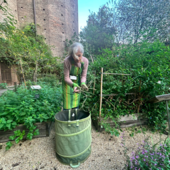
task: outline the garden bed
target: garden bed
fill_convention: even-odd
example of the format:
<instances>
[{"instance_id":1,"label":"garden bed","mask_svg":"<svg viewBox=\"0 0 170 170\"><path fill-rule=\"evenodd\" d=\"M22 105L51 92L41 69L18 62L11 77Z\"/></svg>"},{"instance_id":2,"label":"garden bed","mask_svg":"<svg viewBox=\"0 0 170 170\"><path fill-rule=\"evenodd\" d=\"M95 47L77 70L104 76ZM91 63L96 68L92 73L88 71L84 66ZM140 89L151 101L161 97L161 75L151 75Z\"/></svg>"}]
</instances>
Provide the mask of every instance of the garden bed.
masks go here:
<instances>
[{"instance_id":1,"label":"garden bed","mask_svg":"<svg viewBox=\"0 0 170 170\"><path fill-rule=\"evenodd\" d=\"M33 136L33 138L46 137L48 137L50 134L52 123L50 120L49 122L45 122L37 123L33 124L37 127L38 130L39 128L39 135ZM18 125L15 129L6 131L0 131L0 143L7 142L9 141L9 136L13 135L14 133L14 131L18 130L22 131L25 130L26 134L29 130L23 125ZM26 139L26 135L25 135L23 139Z\"/></svg>"},{"instance_id":2,"label":"garden bed","mask_svg":"<svg viewBox=\"0 0 170 170\"><path fill-rule=\"evenodd\" d=\"M145 125L147 121L147 119L143 117L141 117L141 114L133 114L135 115L131 115L121 116L119 121L118 119L118 124L119 124L121 128L125 128L134 126ZM103 116L101 119L101 122L98 116L98 119L92 120L94 125L96 129L96 130L100 131L104 130L103 126L101 124L102 122L110 124L111 127L115 127L115 123L109 118L110 119L104 120Z\"/></svg>"}]
</instances>

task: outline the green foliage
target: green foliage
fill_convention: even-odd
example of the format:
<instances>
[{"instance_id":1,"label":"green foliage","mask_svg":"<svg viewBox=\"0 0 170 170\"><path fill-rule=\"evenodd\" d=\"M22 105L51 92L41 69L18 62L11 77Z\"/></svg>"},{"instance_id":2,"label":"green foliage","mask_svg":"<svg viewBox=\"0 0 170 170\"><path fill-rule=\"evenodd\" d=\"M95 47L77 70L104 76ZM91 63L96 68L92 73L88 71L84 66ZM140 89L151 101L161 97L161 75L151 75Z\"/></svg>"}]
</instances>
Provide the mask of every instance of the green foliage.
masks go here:
<instances>
[{"instance_id":1,"label":"green foliage","mask_svg":"<svg viewBox=\"0 0 170 170\"><path fill-rule=\"evenodd\" d=\"M52 86L50 87L55 87L59 85L59 79L62 79L60 78L59 78L55 75L49 75L47 76L38 78L38 82L41 82L46 84L47 85Z\"/></svg>"},{"instance_id":2,"label":"green foliage","mask_svg":"<svg viewBox=\"0 0 170 170\"><path fill-rule=\"evenodd\" d=\"M7 88L7 84L5 83L0 83L0 88L5 89Z\"/></svg>"},{"instance_id":3,"label":"green foliage","mask_svg":"<svg viewBox=\"0 0 170 170\"><path fill-rule=\"evenodd\" d=\"M22 124L24 124L29 130L30 131L26 134L25 134L24 130L23 132L18 131L14 131L14 135L10 137L11 140L15 140L16 144L17 143L24 138L22 137L27 134L27 139L31 140L33 136L38 134L39 133L34 124L34 123L39 122L43 122L52 121L54 120L54 116L61 108L61 103L62 97L61 92L61 88L57 86L53 87L49 85L45 85L45 83L40 83L40 86L43 88L40 90L25 89L23 85L17 89L17 92L9 91L8 91L0 97L0 130L10 130L14 129L17 125ZM5 149L9 149L11 145L10 143L7 143L7 148Z\"/></svg>"},{"instance_id":4,"label":"green foliage","mask_svg":"<svg viewBox=\"0 0 170 170\"><path fill-rule=\"evenodd\" d=\"M122 116L127 115L135 113L142 113L143 117L148 119L148 124L155 130L165 131L167 119L166 116L165 103L163 102L154 104L149 102L149 98L150 99L157 95L167 94L169 90L170 80L170 68L169 64L170 58L170 51L169 47L158 41L153 42L155 43L142 42L135 45L128 45L114 46L113 50L105 49L103 50L101 55L98 55L94 63L90 64L87 77L88 79L90 89L88 93L82 96L82 108L87 111L91 112L93 118L96 119L99 113L99 103L100 87L101 67L103 67L105 73L117 73L130 74L129 76L123 75L104 75L103 80L103 94L117 94L112 96L107 97L103 96L102 115L103 118L112 120L119 129L119 124L117 123L121 115ZM109 131L113 133L117 133L114 129L110 129L110 125L106 125L106 121L102 121L102 126L106 127Z\"/></svg>"},{"instance_id":5,"label":"green foliage","mask_svg":"<svg viewBox=\"0 0 170 170\"><path fill-rule=\"evenodd\" d=\"M113 19L113 13L112 13L110 8L104 5L104 6L101 7L97 13L91 12L88 18L87 25L82 31L81 35L84 37L88 45L89 44L94 48L94 52L96 55L99 51L100 50L104 48L111 48L114 41L114 34L116 33L116 29L112 21Z\"/></svg>"}]
</instances>

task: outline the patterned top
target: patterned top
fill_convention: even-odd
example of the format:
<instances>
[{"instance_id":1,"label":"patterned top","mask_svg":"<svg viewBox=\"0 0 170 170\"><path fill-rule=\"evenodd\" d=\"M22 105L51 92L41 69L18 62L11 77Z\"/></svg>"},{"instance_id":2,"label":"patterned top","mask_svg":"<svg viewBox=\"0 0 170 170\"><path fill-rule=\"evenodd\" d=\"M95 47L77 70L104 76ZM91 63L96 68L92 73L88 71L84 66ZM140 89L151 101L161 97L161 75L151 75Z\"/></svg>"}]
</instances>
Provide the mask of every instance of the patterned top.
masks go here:
<instances>
[{"instance_id":1,"label":"patterned top","mask_svg":"<svg viewBox=\"0 0 170 170\"><path fill-rule=\"evenodd\" d=\"M73 65L79 68L81 67L81 63L79 62L80 63L76 63L72 57L68 56L69 57L65 58L64 63L64 80L68 85L72 86L73 83L71 79L70 80L70 75L71 65ZM84 65L81 76L81 83L84 82L86 82L86 78L87 74L88 64L89 62L87 58L83 57L82 58L81 62L85 63L84 64Z\"/></svg>"}]
</instances>

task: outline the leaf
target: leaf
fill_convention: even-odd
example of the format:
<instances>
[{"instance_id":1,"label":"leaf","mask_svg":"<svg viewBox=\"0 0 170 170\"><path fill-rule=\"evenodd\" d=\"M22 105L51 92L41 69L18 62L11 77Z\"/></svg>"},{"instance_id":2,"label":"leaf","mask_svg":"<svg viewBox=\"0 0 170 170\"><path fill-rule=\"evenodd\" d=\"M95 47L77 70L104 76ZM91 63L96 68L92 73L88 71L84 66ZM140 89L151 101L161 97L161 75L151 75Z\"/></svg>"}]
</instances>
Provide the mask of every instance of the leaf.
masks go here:
<instances>
[{"instance_id":1,"label":"leaf","mask_svg":"<svg viewBox=\"0 0 170 170\"><path fill-rule=\"evenodd\" d=\"M10 123L5 125L7 126L5 127L8 127L9 130L11 130L11 124Z\"/></svg>"},{"instance_id":2,"label":"leaf","mask_svg":"<svg viewBox=\"0 0 170 170\"><path fill-rule=\"evenodd\" d=\"M4 126L4 124L0 124L0 128L1 130Z\"/></svg>"},{"instance_id":3,"label":"leaf","mask_svg":"<svg viewBox=\"0 0 170 170\"><path fill-rule=\"evenodd\" d=\"M15 126L18 124L16 122L12 122L12 125Z\"/></svg>"},{"instance_id":4,"label":"leaf","mask_svg":"<svg viewBox=\"0 0 170 170\"><path fill-rule=\"evenodd\" d=\"M15 135L11 136L10 135L9 140L14 140L15 139Z\"/></svg>"},{"instance_id":5,"label":"leaf","mask_svg":"<svg viewBox=\"0 0 170 170\"><path fill-rule=\"evenodd\" d=\"M11 147L10 146L6 146L5 150L6 149L7 152Z\"/></svg>"},{"instance_id":6,"label":"leaf","mask_svg":"<svg viewBox=\"0 0 170 170\"><path fill-rule=\"evenodd\" d=\"M34 136L39 135L39 129L36 129L33 134Z\"/></svg>"},{"instance_id":7,"label":"leaf","mask_svg":"<svg viewBox=\"0 0 170 170\"><path fill-rule=\"evenodd\" d=\"M20 142L20 138L19 137L15 139L16 144L18 144Z\"/></svg>"},{"instance_id":8,"label":"leaf","mask_svg":"<svg viewBox=\"0 0 170 170\"><path fill-rule=\"evenodd\" d=\"M2 112L4 113L0 113L0 116L4 116L8 114L7 112Z\"/></svg>"},{"instance_id":9,"label":"leaf","mask_svg":"<svg viewBox=\"0 0 170 170\"><path fill-rule=\"evenodd\" d=\"M15 132L14 130L14 134L17 136L18 136L22 133L21 132L20 130L16 130Z\"/></svg>"},{"instance_id":10,"label":"leaf","mask_svg":"<svg viewBox=\"0 0 170 170\"><path fill-rule=\"evenodd\" d=\"M7 120L7 123L10 123L14 120Z\"/></svg>"},{"instance_id":11,"label":"leaf","mask_svg":"<svg viewBox=\"0 0 170 170\"><path fill-rule=\"evenodd\" d=\"M27 139L31 140L33 136L33 134L32 133L28 133L27 135Z\"/></svg>"},{"instance_id":12,"label":"leaf","mask_svg":"<svg viewBox=\"0 0 170 170\"><path fill-rule=\"evenodd\" d=\"M19 114L22 116L27 115L25 114L27 113L23 112Z\"/></svg>"},{"instance_id":13,"label":"leaf","mask_svg":"<svg viewBox=\"0 0 170 170\"><path fill-rule=\"evenodd\" d=\"M6 143L6 150L9 150L13 144L12 145L12 141L11 143L10 141Z\"/></svg>"}]
</instances>

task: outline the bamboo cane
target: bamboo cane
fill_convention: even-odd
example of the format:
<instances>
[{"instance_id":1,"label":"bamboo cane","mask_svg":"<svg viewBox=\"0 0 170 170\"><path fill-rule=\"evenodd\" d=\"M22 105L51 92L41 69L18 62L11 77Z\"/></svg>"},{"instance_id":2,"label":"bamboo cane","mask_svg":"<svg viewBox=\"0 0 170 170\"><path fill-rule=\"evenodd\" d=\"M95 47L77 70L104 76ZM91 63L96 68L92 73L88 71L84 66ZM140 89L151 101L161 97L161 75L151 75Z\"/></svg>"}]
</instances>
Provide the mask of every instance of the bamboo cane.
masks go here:
<instances>
[{"instance_id":1,"label":"bamboo cane","mask_svg":"<svg viewBox=\"0 0 170 170\"><path fill-rule=\"evenodd\" d=\"M102 93L103 79L103 68L101 68L101 78L100 91L100 104L99 117L100 122L101 120L101 116L102 102Z\"/></svg>"}]
</instances>

